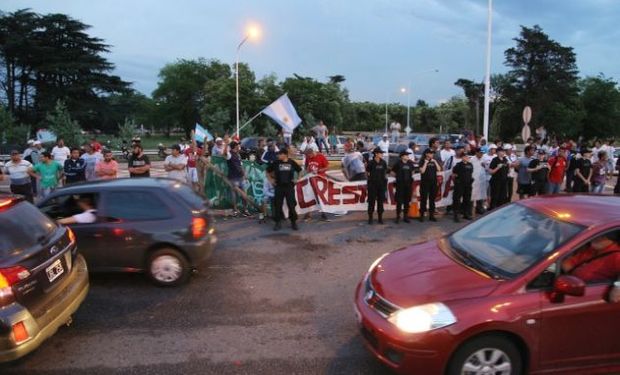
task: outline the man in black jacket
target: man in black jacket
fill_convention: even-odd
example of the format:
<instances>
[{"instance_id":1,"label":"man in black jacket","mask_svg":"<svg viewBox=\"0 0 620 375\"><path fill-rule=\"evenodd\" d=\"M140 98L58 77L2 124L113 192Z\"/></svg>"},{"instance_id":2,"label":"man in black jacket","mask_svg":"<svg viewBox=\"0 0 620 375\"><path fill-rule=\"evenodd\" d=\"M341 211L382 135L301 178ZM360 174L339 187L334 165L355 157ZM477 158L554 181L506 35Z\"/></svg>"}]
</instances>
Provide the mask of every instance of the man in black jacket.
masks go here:
<instances>
[{"instance_id":1,"label":"man in black jacket","mask_svg":"<svg viewBox=\"0 0 620 375\"><path fill-rule=\"evenodd\" d=\"M454 178L453 205L454 221L459 223L459 214L463 213L463 217L467 220L471 220L472 208L471 199L473 179L473 166L470 160L470 154L463 154L460 162L456 164L452 170Z\"/></svg>"},{"instance_id":2,"label":"man in black jacket","mask_svg":"<svg viewBox=\"0 0 620 375\"><path fill-rule=\"evenodd\" d=\"M408 213L409 209L409 205L412 197L412 189L414 168L415 168L413 161L410 160L410 156L407 151L403 151L399 154L400 160L393 166L392 171L396 178L396 188L395 192L396 206L396 216L395 223L399 224L401 212L403 213L403 221L409 223Z\"/></svg>"},{"instance_id":3,"label":"man in black jacket","mask_svg":"<svg viewBox=\"0 0 620 375\"><path fill-rule=\"evenodd\" d=\"M376 206L378 217L378 223L383 224L382 216L383 218L385 194L387 187L387 164L383 158L383 151L377 147L373 151L373 159L367 163L367 174L368 178L367 182L368 216L368 224L373 225L373 216Z\"/></svg>"},{"instance_id":4,"label":"man in black jacket","mask_svg":"<svg viewBox=\"0 0 620 375\"><path fill-rule=\"evenodd\" d=\"M286 200L289 213L289 218L291 222L291 228L298 231L297 220L297 214L295 208L297 204L295 197L295 173L301 173L301 167L293 160L288 158L288 149L282 149L278 151L278 159L268 165L267 171L272 177L275 182L274 193L274 220L275 222L274 231L281 229L281 221L284 217L283 210L283 206L284 200Z\"/></svg>"}]
</instances>

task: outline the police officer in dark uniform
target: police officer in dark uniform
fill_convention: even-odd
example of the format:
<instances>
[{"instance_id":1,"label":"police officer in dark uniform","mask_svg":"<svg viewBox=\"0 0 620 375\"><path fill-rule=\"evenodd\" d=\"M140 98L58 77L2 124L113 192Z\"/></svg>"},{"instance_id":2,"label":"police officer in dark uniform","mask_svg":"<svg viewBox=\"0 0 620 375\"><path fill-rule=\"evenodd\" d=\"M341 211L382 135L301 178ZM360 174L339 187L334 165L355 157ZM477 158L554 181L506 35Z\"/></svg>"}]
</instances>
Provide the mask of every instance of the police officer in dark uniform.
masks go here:
<instances>
[{"instance_id":1,"label":"police officer in dark uniform","mask_svg":"<svg viewBox=\"0 0 620 375\"><path fill-rule=\"evenodd\" d=\"M502 205L508 202L508 194L507 187L509 167L510 163L506 156L505 150L501 147L497 149L497 156L490 161L489 170L491 175L490 184L490 191L491 199L490 208L493 209Z\"/></svg>"},{"instance_id":2,"label":"police officer in dark uniform","mask_svg":"<svg viewBox=\"0 0 620 375\"><path fill-rule=\"evenodd\" d=\"M409 209L409 205L412 197L412 193L413 175L415 167L414 163L410 159L410 155L407 151L403 151L399 154L400 160L393 166L392 171L396 178L396 187L395 191L396 207L396 216L395 223L399 224L401 212L403 213L403 221L409 223L408 213Z\"/></svg>"},{"instance_id":3,"label":"police officer in dark uniform","mask_svg":"<svg viewBox=\"0 0 620 375\"><path fill-rule=\"evenodd\" d=\"M459 223L459 214L463 213L463 217L467 220L471 220L472 206L471 201L473 178L473 166L469 159L472 154L464 153L460 162L453 167L452 171L454 178L453 205L454 221Z\"/></svg>"},{"instance_id":4,"label":"police officer in dark uniform","mask_svg":"<svg viewBox=\"0 0 620 375\"><path fill-rule=\"evenodd\" d=\"M301 168L294 160L288 158L288 149L281 149L278 153L278 159L267 166L267 171L273 178L275 182L274 193L274 219L275 223L274 230L281 230L281 221L284 217L283 210L283 203L286 198L289 213L289 218L291 222L291 228L298 231L297 220L297 214L295 208L297 204L296 200L294 187L295 183L295 172L300 174Z\"/></svg>"},{"instance_id":5,"label":"police officer in dark uniform","mask_svg":"<svg viewBox=\"0 0 620 375\"><path fill-rule=\"evenodd\" d=\"M429 218L430 221L437 221L434 215L435 213L435 198L437 194L437 174L441 171L441 167L438 161L434 157L434 151L429 148L424 151L422 159L419 163L421 177L420 186L420 194L421 198L420 207L420 216L419 221L424 222L424 215L427 210L427 206L428 204Z\"/></svg>"},{"instance_id":6,"label":"police officer in dark uniform","mask_svg":"<svg viewBox=\"0 0 620 375\"><path fill-rule=\"evenodd\" d=\"M368 223L370 226L373 222L373 216L376 204L379 224L383 224L382 218L384 210L384 205L383 207L387 185L387 164L383 158L383 151L377 147L373 151L373 158L367 164L367 171L368 179L367 183L368 201Z\"/></svg>"}]
</instances>

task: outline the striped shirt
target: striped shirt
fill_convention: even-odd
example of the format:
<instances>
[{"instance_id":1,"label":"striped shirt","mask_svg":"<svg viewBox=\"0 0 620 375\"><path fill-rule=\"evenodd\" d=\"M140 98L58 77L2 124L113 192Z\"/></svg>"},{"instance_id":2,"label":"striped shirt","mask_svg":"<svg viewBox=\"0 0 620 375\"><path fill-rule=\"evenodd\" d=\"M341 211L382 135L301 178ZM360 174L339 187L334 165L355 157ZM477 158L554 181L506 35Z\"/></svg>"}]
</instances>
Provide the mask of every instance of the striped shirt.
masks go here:
<instances>
[{"instance_id":1,"label":"striped shirt","mask_svg":"<svg viewBox=\"0 0 620 375\"><path fill-rule=\"evenodd\" d=\"M10 178L10 183L13 185L23 185L27 184L31 182L30 176L27 171L32 167L31 163L25 160L21 160L16 163L12 161L8 161L4 166L6 171Z\"/></svg>"}]
</instances>

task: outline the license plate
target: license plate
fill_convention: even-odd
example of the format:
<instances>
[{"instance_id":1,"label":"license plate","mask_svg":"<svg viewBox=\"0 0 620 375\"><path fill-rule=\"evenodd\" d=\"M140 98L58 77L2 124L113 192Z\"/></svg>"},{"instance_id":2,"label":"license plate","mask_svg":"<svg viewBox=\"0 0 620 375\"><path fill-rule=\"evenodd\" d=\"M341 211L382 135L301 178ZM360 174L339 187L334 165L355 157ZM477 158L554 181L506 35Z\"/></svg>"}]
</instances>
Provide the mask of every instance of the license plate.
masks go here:
<instances>
[{"instance_id":1,"label":"license plate","mask_svg":"<svg viewBox=\"0 0 620 375\"><path fill-rule=\"evenodd\" d=\"M46 271L49 282L53 282L55 280L61 275L65 272L60 259L58 259L48 267L47 266Z\"/></svg>"}]
</instances>

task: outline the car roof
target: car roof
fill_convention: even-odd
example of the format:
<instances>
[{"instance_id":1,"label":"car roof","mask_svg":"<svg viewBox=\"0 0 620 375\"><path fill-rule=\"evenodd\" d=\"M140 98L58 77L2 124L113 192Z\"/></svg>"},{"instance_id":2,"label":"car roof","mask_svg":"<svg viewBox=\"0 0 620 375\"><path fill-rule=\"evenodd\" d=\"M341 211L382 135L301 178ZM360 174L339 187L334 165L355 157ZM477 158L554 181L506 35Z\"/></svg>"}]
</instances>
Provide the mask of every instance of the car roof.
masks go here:
<instances>
[{"instance_id":1,"label":"car roof","mask_svg":"<svg viewBox=\"0 0 620 375\"><path fill-rule=\"evenodd\" d=\"M523 200L518 203L550 216L555 217L565 221L589 227L606 223L620 222L620 197L610 195L566 194L559 195L551 195Z\"/></svg>"},{"instance_id":2,"label":"car roof","mask_svg":"<svg viewBox=\"0 0 620 375\"><path fill-rule=\"evenodd\" d=\"M96 190L100 191L105 190L110 190L120 188L130 188L134 189L151 188L160 188L170 186L178 181L166 178L117 178L119 179L104 180L100 180L81 182L69 185L58 190L55 192L70 193L74 192L77 193L86 190Z\"/></svg>"}]
</instances>

